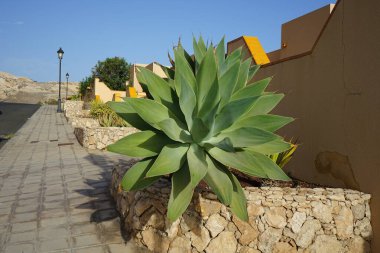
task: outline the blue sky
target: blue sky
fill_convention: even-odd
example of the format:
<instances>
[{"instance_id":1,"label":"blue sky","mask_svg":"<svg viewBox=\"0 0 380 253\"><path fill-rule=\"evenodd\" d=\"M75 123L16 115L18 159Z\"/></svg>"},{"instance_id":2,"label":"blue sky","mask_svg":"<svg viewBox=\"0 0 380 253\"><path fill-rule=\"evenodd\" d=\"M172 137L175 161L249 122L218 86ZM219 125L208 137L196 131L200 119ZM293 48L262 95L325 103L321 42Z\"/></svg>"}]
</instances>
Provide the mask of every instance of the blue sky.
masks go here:
<instances>
[{"instance_id":1,"label":"blue sky","mask_svg":"<svg viewBox=\"0 0 380 253\"><path fill-rule=\"evenodd\" d=\"M78 81L90 74L91 69L98 61L108 57L119 56L132 63L148 63L156 61L167 65L167 54L180 37L185 48L191 51L192 35L201 35L206 39L216 42L225 34L227 42L242 35L258 36L267 53L280 47L281 24L327 4L336 2L332 0L237 0L233 1L221 0L154 0L67 0L63 1L49 0L0 0L0 70L22 76L26 76L38 81L54 81L58 79L58 61L56 52L60 46L65 52L62 64L63 74L69 72L71 81Z\"/></svg>"}]
</instances>

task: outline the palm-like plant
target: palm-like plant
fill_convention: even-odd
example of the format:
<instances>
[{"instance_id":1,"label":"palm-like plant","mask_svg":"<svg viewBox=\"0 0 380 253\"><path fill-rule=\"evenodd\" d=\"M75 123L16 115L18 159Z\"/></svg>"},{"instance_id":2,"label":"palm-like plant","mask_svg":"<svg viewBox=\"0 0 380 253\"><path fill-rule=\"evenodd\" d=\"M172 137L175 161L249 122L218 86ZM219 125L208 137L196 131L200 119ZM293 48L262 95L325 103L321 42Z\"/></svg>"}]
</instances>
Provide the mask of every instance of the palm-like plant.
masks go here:
<instances>
[{"instance_id":1,"label":"palm-like plant","mask_svg":"<svg viewBox=\"0 0 380 253\"><path fill-rule=\"evenodd\" d=\"M172 187L168 207L167 217L172 221L176 220L187 208L192 198L194 189L203 179L214 192L220 201L231 208L232 212L242 220L248 220L245 195L239 182L228 168L231 167L250 176L283 180L290 180L287 176L267 155L278 153L290 148L290 144L273 132L292 121L292 118L268 114L283 98L283 94L277 94L264 91L272 78L267 78L257 82L248 83L260 67L252 64L250 59L244 61L241 48L225 57L224 37L215 49L212 44L208 49L201 37L199 41L193 40L194 58L189 55L180 44L174 50L173 68L164 68L168 78L164 79L144 68L139 69L138 80L146 86L154 99L126 98L124 102L111 102L110 106L131 125L141 130L140 132L130 135L109 146L107 150L135 157L144 158L127 171L122 180L122 188L127 191L137 190L147 187L163 175L171 175Z\"/></svg>"}]
</instances>

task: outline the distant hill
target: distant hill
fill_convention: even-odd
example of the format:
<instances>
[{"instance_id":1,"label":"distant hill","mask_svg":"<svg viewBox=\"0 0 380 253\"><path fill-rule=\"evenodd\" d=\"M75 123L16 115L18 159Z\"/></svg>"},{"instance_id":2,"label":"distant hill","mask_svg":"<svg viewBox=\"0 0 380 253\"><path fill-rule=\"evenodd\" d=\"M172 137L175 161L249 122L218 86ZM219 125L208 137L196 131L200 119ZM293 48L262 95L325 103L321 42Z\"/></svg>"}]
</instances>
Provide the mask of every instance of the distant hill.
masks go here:
<instances>
[{"instance_id":1,"label":"distant hill","mask_svg":"<svg viewBox=\"0 0 380 253\"><path fill-rule=\"evenodd\" d=\"M53 99L56 100L58 99L58 82L36 82L28 78L24 77L18 77L8 73L4 72L0 72L0 102L21 103L25 103L34 104L42 102L46 102ZM70 96L78 93L79 82L69 82L68 95ZM64 79L62 83L61 90L61 95L64 99L66 95L66 80Z\"/></svg>"}]
</instances>

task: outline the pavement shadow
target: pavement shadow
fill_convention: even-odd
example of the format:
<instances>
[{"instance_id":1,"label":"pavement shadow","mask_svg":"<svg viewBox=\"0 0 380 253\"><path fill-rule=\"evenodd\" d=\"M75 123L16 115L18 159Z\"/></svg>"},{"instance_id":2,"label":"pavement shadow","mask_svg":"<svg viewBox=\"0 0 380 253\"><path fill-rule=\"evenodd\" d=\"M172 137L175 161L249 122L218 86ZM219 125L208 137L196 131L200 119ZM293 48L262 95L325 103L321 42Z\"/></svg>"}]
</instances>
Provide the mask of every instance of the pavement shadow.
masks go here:
<instances>
[{"instance_id":1,"label":"pavement shadow","mask_svg":"<svg viewBox=\"0 0 380 253\"><path fill-rule=\"evenodd\" d=\"M126 160L120 159L111 159L103 154L90 153L85 159L91 162L93 166L93 170L88 168L84 169L84 176L86 185L85 189L77 189L76 192L91 199L90 201L76 205L75 208L80 209L87 209L92 210L90 217L90 222L98 224L110 221L114 221L119 218L119 214L116 209L116 204L110 192L110 188L112 173L112 169L115 164L126 164L128 157ZM119 223L119 229L124 241L128 241L129 238L124 231L122 226Z\"/></svg>"}]
</instances>

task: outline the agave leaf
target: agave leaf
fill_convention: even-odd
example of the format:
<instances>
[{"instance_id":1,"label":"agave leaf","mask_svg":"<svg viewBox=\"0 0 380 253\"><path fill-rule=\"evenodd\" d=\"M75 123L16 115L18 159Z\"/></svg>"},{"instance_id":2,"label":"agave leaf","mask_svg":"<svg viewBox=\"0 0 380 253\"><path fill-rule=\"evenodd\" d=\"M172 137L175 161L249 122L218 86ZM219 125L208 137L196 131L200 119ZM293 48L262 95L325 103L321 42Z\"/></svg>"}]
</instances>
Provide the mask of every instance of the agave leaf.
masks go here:
<instances>
[{"instance_id":1,"label":"agave leaf","mask_svg":"<svg viewBox=\"0 0 380 253\"><path fill-rule=\"evenodd\" d=\"M232 182L230 176L229 178L230 173L227 168L223 165L214 160L207 155L206 156L206 161L208 165L208 169L204 179L207 184L213 191L217 195L219 200L226 205L230 205L232 196L233 186Z\"/></svg>"},{"instance_id":2,"label":"agave leaf","mask_svg":"<svg viewBox=\"0 0 380 253\"><path fill-rule=\"evenodd\" d=\"M208 149L208 153L213 157L220 162L236 169L248 175L256 177L267 178L286 181L290 180L289 178L277 164L273 163L273 161L265 155L252 151L244 149L240 151L232 152L226 152L216 147Z\"/></svg>"},{"instance_id":3,"label":"agave leaf","mask_svg":"<svg viewBox=\"0 0 380 253\"><path fill-rule=\"evenodd\" d=\"M221 149L228 152L235 152L235 149L232 142L231 142L230 138L227 137L218 142L212 143L212 145ZM206 145L211 142L207 141L209 142L205 142L205 146Z\"/></svg>"},{"instance_id":4,"label":"agave leaf","mask_svg":"<svg viewBox=\"0 0 380 253\"><path fill-rule=\"evenodd\" d=\"M130 125L140 130L153 130L154 128L145 122L136 112L128 103L124 102L107 102L107 105L114 111Z\"/></svg>"},{"instance_id":5,"label":"agave leaf","mask_svg":"<svg viewBox=\"0 0 380 253\"><path fill-rule=\"evenodd\" d=\"M221 163L238 170L248 175L256 177L267 178L267 175L261 167L257 165L255 159L251 156L249 152L245 151L227 152L223 150L216 147L208 148L208 153L215 159Z\"/></svg>"},{"instance_id":6,"label":"agave leaf","mask_svg":"<svg viewBox=\"0 0 380 253\"><path fill-rule=\"evenodd\" d=\"M245 116L245 117L250 116L260 115L269 113L282 99L285 96L282 94L267 94L269 95L264 95L260 96L256 103L254 104L250 110Z\"/></svg>"},{"instance_id":7,"label":"agave leaf","mask_svg":"<svg viewBox=\"0 0 380 253\"><path fill-rule=\"evenodd\" d=\"M230 54L228 55L226 59L227 67L229 68L237 62L241 63L242 47L239 47L239 48L235 50Z\"/></svg>"},{"instance_id":8,"label":"agave leaf","mask_svg":"<svg viewBox=\"0 0 380 253\"><path fill-rule=\"evenodd\" d=\"M206 97L205 96L204 102L199 110L198 115L209 129L211 129L213 124L214 124L215 116L218 110L219 106L220 97L219 92L219 86L217 80L218 79L215 79L210 88Z\"/></svg>"},{"instance_id":9,"label":"agave leaf","mask_svg":"<svg viewBox=\"0 0 380 253\"><path fill-rule=\"evenodd\" d=\"M218 135L208 140L207 143L213 144L218 143L226 138L230 140L234 148L243 147L247 147L259 145L267 143L279 138L278 136L270 132L256 128L250 127L244 127L238 128L233 130L223 131Z\"/></svg>"},{"instance_id":10,"label":"agave leaf","mask_svg":"<svg viewBox=\"0 0 380 253\"><path fill-rule=\"evenodd\" d=\"M168 80L169 79L175 80L174 79L175 75L175 71L173 69L160 64L159 65L165 74ZM173 86L172 88L174 88Z\"/></svg>"},{"instance_id":11,"label":"agave leaf","mask_svg":"<svg viewBox=\"0 0 380 253\"><path fill-rule=\"evenodd\" d=\"M193 38L193 46L195 59L198 65L201 63L206 53L207 49L201 36L198 43L195 38L194 36Z\"/></svg>"},{"instance_id":12,"label":"agave leaf","mask_svg":"<svg viewBox=\"0 0 380 253\"><path fill-rule=\"evenodd\" d=\"M175 120L171 118L168 118L155 124L172 140L184 143L188 143L192 141L192 139L189 132L179 127Z\"/></svg>"},{"instance_id":13,"label":"agave leaf","mask_svg":"<svg viewBox=\"0 0 380 253\"><path fill-rule=\"evenodd\" d=\"M258 99L260 97L249 97L251 98L246 98L233 101L230 102L223 107L220 112L216 117L214 127L212 131L212 135L214 135L227 128L231 126L235 121L244 116L244 114L248 112L252 107Z\"/></svg>"},{"instance_id":14,"label":"agave leaf","mask_svg":"<svg viewBox=\"0 0 380 253\"><path fill-rule=\"evenodd\" d=\"M266 78L251 84L249 84L245 87L234 93L231 99L232 100L240 99L248 97L258 96L262 94L272 79L272 77L267 77L269 78Z\"/></svg>"},{"instance_id":15,"label":"agave leaf","mask_svg":"<svg viewBox=\"0 0 380 253\"><path fill-rule=\"evenodd\" d=\"M150 93L155 100L163 104L163 101L173 103L173 96L172 91L167 81L157 75L151 71L145 68L139 67L138 70L137 77L139 81L143 81L147 86Z\"/></svg>"},{"instance_id":16,"label":"agave leaf","mask_svg":"<svg viewBox=\"0 0 380 253\"><path fill-rule=\"evenodd\" d=\"M231 205L230 203L231 210L238 218L244 221L248 222L247 203L245 195L243 190L239 182L235 176L231 174L233 187Z\"/></svg>"},{"instance_id":17,"label":"agave leaf","mask_svg":"<svg viewBox=\"0 0 380 253\"><path fill-rule=\"evenodd\" d=\"M228 130L231 130L243 127L253 127L268 131L273 132L279 129L285 125L293 121L294 119L289 117L285 117L276 115L264 114L266 115L259 115L242 118L232 125Z\"/></svg>"},{"instance_id":18,"label":"agave leaf","mask_svg":"<svg viewBox=\"0 0 380 253\"><path fill-rule=\"evenodd\" d=\"M237 61L229 67L222 75L219 80L220 91L221 101L220 105L222 108L225 104L229 102L237 81L238 79L238 75L241 63Z\"/></svg>"},{"instance_id":19,"label":"agave leaf","mask_svg":"<svg viewBox=\"0 0 380 253\"><path fill-rule=\"evenodd\" d=\"M194 143L189 146L190 147L187 152L187 157L188 163L191 179L191 184L193 185L194 189L198 184L204 177L207 173L208 165L206 161L206 155L204 151L201 147Z\"/></svg>"},{"instance_id":20,"label":"agave leaf","mask_svg":"<svg viewBox=\"0 0 380 253\"><path fill-rule=\"evenodd\" d=\"M166 136L161 133L154 132L149 130L143 131L132 134L125 137L119 140L115 143L108 146L106 150L113 152L133 157L138 157L142 158L147 157L156 156L161 150L165 145L173 143L173 141Z\"/></svg>"},{"instance_id":21,"label":"agave leaf","mask_svg":"<svg viewBox=\"0 0 380 253\"><path fill-rule=\"evenodd\" d=\"M184 50L180 48L178 48L178 49L174 51L175 57L176 68L175 71L175 86L178 97L180 95L182 84L181 86L182 79L186 81L191 87L193 90L195 94L196 92L196 79L193 72L192 68L186 58L184 54Z\"/></svg>"},{"instance_id":22,"label":"agave leaf","mask_svg":"<svg viewBox=\"0 0 380 253\"><path fill-rule=\"evenodd\" d=\"M173 119L177 127L183 129L181 130L186 130L186 125L181 122L167 107L156 101L148 99L138 98L127 98L126 100L133 108L137 112L141 118L155 128L161 130L157 123L165 120L169 118Z\"/></svg>"},{"instance_id":23,"label":"agave leaf","mask_svg":"<svg viewBox=\"0 0 380 253\"><path fill-rule=\"evenodd\" d=\"M195 62L192 57L187 51L183 49L183 52L185 57L187 61L191 67L193 72L195 72Z\"/></svg>"},{"instance_id":24,"label":"agave leaf","mask_svg":"<svg viewBox=\"0 0 380 253\"><path fill-rule=\"evenodd\" d=\"M172 179L172 187L170 196L168 204L168 209L167 216L169 220L173 222L180 217L187 208L192 199L194 188L191 183L190 172L187 163L185 163L182 168L173 174Z\"/></svg>"},{"instance_id":25,"label":"agave leaf","mask_svg":"<svg viewBox=\"0 0 380 253\"><path fill-rule=\"evenodd\" d=\"M216 62L214 53L214 49L210 47L207 51L205 56L201 64L200 65L196 78L198 90L197 91L197 101L198 109L199 111L206 102L207 102L208 96L209 93L214 83L217 82L217 70ZM215 84L218 85L217 83Z\"/></svg>"},{"instance_id":26,"label":"agave leaf","mask_svg":"<svg viewBox=\"0 0 380 253\"><path fill-rule=\"evenodd\" d=\"M234 93L235 93L244 87L245 87L246 83L247 83L249 68L251 64L251 58L246 59L241 65L239 70L238 79L235 85L234 89Z\"/></svg>"},{"instance_id":27,"label":"agave leaf","mask_svg":"<svg viewBox=\"0 0 380 253\"><path fill-rule=\"evenodd\" d=\"M256 163L263 168L263 169L267 175L268 178L276 180L289 181L291 180L281 168L271 160L268 156L261 154L260 153L248 150L244 151L250 153L250 155L256 159Z\"/></svg>"},{"instance_id":28,"label":"agave leaf","mask_svg":"<svg viewBox=\"0 0 380 253\"><path fill-rule=\"evenodd\" d=\"M138 162L129 169L128 170L123 177L121 183L123 190L128 191L140 190L148 186L160 178L158 177L154 177L146 178L146 173L148 172L154 161L154 159L147 159Z\"/></svg>"},{"instance_id":29,"label":"agave leaf","mask_svg":"<svg viewBox=\"0 0 380 253\"><path fill-rule=\"evenodd\" d=\"M154 163L146 174L147 177L151 177L160 176L172 173L178 171L183 165L186 159L186 153L189 148L189 144L169 144L164 147L158 156Z\"/></svg>"},{"instance_id":30,"label":"agave leaf","mask_svg":"<svg viewBox=\"0 0 380 253\"><path fill-rule=\"evenodd\" d=\"M267 155L270 155L282 152L288 150L291 146L291 144L281 139L275 139L275 140L259 145L248 147L245 149Z\"/></svg>"},{"instance_id":31,"label":"agave leaf","mask_svg":"<svg viewBox=\"0 0 380 253\"><path fill-rule=\"evenodd\" d=\"M177 118L183 120L183 115L178 105L178 98L175 93L175 92L170 86L168 82L151 71L145 68L139 68L139 72L137 76L139 80L143 80L154 100L166 106L169 110L175 114Z\"/></svg>"},{"instance_id":32,"label":"agave leaf","mask_svg":"<svg viewBox=\"0 0 380 253\"><path fill-rule=\"evenodd\" d=\"M248 76L248 80L247 80L248 82L252 80L254 76L260 68L260 65L254 65L250 67Z\"/></svg>"},{"instance_id":33,"label":"agave leaf","mask_svg":"<svg viewBox=\"0 0 380 253\"><path fill-rule=\"evenodd\" d=\"M221 75L225 70L226 66L225 61L225 36L223 36L223 37L219 43L215 51L217 63L219 71L218 71Z\"/></svg>"},{"instance_id":34,"label":"agave leaf","mask_svg":"<svg viewBox=\"0 0 380 253\"><path fill-rule=\"evenodd\" d=\"M191 87L189 83L181 77L182 79L180 83L181 85L179 100L179 103L182 111L185 117L186 122L189 130L192 129L193 123L193 114L196 107L196 97L194 91Z\"/></svg>"},{"instance_id":35,"label":"agave leaf","mask_svg":"<svg viewBox=\"0 0 380 253\"><path fill-rule=\"evenodd\" d=\"M194 119L193 117L193 125L191 130L191 134L192 138L195 143L199 143L208 135L210 130L209 129L200 118L195 117Z\"/></svg>"}]
</instances>

